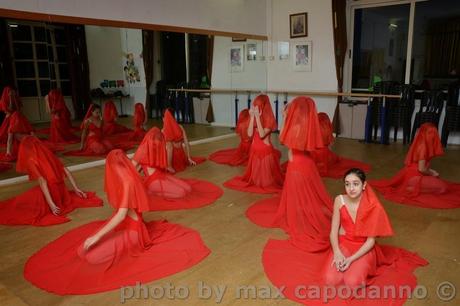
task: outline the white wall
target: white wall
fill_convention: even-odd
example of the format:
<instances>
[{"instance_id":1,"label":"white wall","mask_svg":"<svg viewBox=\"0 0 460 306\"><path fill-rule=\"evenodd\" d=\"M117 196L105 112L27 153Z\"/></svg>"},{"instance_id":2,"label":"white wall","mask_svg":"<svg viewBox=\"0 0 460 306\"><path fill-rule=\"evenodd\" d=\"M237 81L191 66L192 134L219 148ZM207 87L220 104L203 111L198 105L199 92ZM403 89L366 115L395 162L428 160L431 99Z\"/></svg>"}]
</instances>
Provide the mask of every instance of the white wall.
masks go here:
<instances>
[{"instance_id":1,"label":"white wall","mask_svg":"<svg viewBox=\"0 0 460 306\"><path fill-rule=\"evenodd\" d=\"M58 1L42 0L2 0L0 7L8 9L27 11L41 13L89 18L102 19L184 27L220 31L261 35L266 35L266 20L265 15L266 0L230 0L224 1L220 0L136 0L132 1L120 0L62 0Z\"/></svg>"}]
</instances>

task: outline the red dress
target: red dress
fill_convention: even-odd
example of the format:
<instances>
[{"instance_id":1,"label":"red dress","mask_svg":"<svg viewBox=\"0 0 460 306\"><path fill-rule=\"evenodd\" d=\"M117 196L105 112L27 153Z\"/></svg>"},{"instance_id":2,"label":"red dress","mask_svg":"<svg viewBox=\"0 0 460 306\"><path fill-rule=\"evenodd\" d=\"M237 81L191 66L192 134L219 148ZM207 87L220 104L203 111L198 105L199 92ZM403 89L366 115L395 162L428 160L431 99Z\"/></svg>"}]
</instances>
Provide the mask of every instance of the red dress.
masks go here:
<instances>
[{"instance_id":1,"label":"red dress","mask_svg":"<svg viewBox=\"0 0 460 306\"><path fill-rule=\"evenodd\" d=\"M104 124L103 129L104 135L108 136L116 134L123 133L132 132L132 130L116 122L116 118L118 117L118 113L114 104L113 101L107 101L104 106L104 110L103 117Z\"/></svg>"},{"instance_id":2,"label":"red dress","mask_svg":"<svg viewBox=\"0 0 460 306\"><path fill-rule=\"evenodd\" d=\"M334 140L332 124L327 114L325 113L319 113L318 115L324 147L317 150L311 153L312 157L315 161L318 168L319 172L322 177L342 178L346 171L352 168L358 168L366 172L370 172L371 168L369 164L359 161L345 158L336 154L330 150L329 146L331 146Z\"/></svg>"},{"instance_id":3,"label":"red dress","mask_svg":"<svg viewBox=\"0 0 460 306\"><path fill-rule=\"evenodd\" d=\"M418 169L418 161L424 160L428 169L433 158L444 154L437 130L432 124L426 123L421 126L407 154L405 162L405 167L398 172L394 177L389 179L371 180L369 183L382 194L387 199L398 203L411 205L428 208L437 208L441 209L454 208L460 208L460 184L444 180L438 177L422 174Z\"/></svg>"},{"instance_id":4,"label":"red dress","mask_svg":"<svg viewBox=\"0 0 460 306\"><path fill-rule=\"evenodd\" d=\"M39 186L34 187L29 190L10 199L6 200L0 202L0 224L13 225L19 225L23 224L39 226L53 225L70 221L65 215L79 207L91 207L102 206L102 200L91 192L87 192L87 198L81 198L72 191L68 190L64 181L65 175L64 168L62 164L49 149L35 137L29 136L22 140L19 153L16 169L19 172L27 173L30 180L36 180L40 177L45 179L51 196L54 202L60 209L60 214L57 216L52 213L43 193Z\"/></svg>"},{"instance_id":5,"label":"red dress","mask_svg":"<svg viewBox=\"0 0 460 306\"><path fill-rule=\"evenodd\" d=\"M135 128L131 135L131 140L138 141L142 141L146 133L146 131L144 128L144 124L146 117L146 116L143 104L139 103L135 103L135 110L133 120L134 128Z\"/></svg>"},{"instance_id":6,"label":"red dress","mask_svg":"<svg viewBox=\"0 0 460 306\"><path fill-rule=\"evenodd\" d=\"M49 141L56 143L76 143L80 141L80 137L76 136L73 132L73 129L71 123L70 113L65 103L63 96L59 90L55 89L50 91L48 95L48 100L49 106L51 113L51 121Z\"/></svg>"},{"instance_id":7,"label":"red dress","mask_svg":"<svg viewBox=\"0 0 460 306\"><path fill-rule=\"evenodd\" d=\"M40 250L27 261L24 271L24 277L36 286L50 292L62 295L73 294L88 294L106 291L148 282L185 270L203 260L210 252L203 242L197 231L163 221L144 222L141 213L148 210L148 199L140 177L131 162L121 150L112 150L107 157L104 187L110 204L116 209L125 208L129 210L123 221L101 239L88 250L82 248L85 240L100 230L109 221L96 221L73 229Z\"/></svg>"},{"instance_id":8,"label":"red dress","mask_svg":"<svg viewBox=\"0 0 460 306\"><path fill-rule=\"evenodd\" d=\"M240 137L240 145L236 148L220 150L213 153L209 156L210 160L220 164L226 164L231 166L235 166L246 165L249 158L249 153L251 145L252 138L247 135L247 130L249 123L249 111L246 109L240 112L237 125L235 131Z\"/></svg>"}]
</instances>

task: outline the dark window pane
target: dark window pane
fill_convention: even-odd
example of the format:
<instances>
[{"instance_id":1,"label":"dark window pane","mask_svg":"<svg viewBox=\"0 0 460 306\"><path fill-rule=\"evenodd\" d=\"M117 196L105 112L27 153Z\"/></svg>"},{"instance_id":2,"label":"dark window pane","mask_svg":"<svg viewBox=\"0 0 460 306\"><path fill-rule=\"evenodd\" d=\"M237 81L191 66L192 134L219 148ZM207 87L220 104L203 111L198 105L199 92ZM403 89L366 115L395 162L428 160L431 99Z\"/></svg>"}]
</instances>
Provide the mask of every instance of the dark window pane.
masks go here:
<instances>
[{"instance_id":1,"label":"dark window pane","mask_svg":"<svg viewBox=\"0 0 460 306\"><path fill-rule=\"evenodd\" d=\"M53 49L51 45L48 45L48 52L50 61L54 61L54 58Z\"/></svg>"},{"instance_id":2,"label":"dark window pane","mask_svg":"<svg viewBox=\"0 0 460 306\"><path fill-rule=\"evenodd\" d=\"M62 29L56 29L54 30L55 36L55 40L56 44L60 44L63 45L67 44L66 41L65 31Z\"/></svg>"},{"instance_id":3,"label":"dark window pane","mask_svg":"<svg viewBox=\"0 0 460 306\"><path fill-rule=\"evenodd\" d=\"M67 51L65 47L58 47L56 48L57 50L57 54L59 63L60 62L67 62Z\"/></svg>"},{"instance_id":4,"label":"dark window pane","mask_svg":"<svg viewBox=\"0 0 460 306\"><path fill-rule=\"evenodd\" d=\"M35 73L34 62L30 61L26 61L28 62L17 62L15 63L16 73L17 78L33 78L35 77Z\"/></svg>"},{"instance_id":5,"label":"dark window pane","mask_svg":"<svg viewBox=\"0 0 460 306\"><path fill-rule=\"evenodd\" d=\"M48 63L49 62L38 62L39 77L42 78L49 78L50 74L50 67Z\"/></svg>"},{"instance_id":6,"label":"dark window pane","mask_svg":"<svg viewBox=\"0 0 460 306\"><path fill-rule=\"evenodd\" d=\"M30 26L26 25L22 25L10 24L9 26L11 30L12 36L13 41L31 41L32 37L31 36L31 30Z\"/></svg>"},{"instance_id":7,"label":"dark window pane","mask_svg":"<svg viewBox=\"0 0 460 306\"><path fill-rule=\"evenodd\" d=\"M51 81L50 84L50 89L56 89L57 87L57 85L56 81Z\"/></svg>"},{"instance_id":8,"label":"dark window pane","mask_svg":"<svg viewBox=\"0 0 460 306\"><path fill-rule=\"evenodd\" d=\"M56 79L55 66L54 64L50 64L49 66L50 72L50 79L54 80Z\"/></svg>"},{"instance_id":9,"label":"dark window pane","mask_svg":"<svg viewBox=\"0 0 460 306\"><path fill-rule=\"evenodd\" d=\"M63 95L66 96L70 96L71 94L71 86L70 81L61 81L61 90Z\"/></svg>"},{"instance_id":10,"label":"dark window pane","mask_svg":"<svg viewBox=\"0 0 460 306\"><path fill-rule=\"evenodd\" d=\"M46 44L35 44L36 51L36 55L37 59L48 59L47 47Z\"/></svg>"},{"instance_id":11,"label":"dark window pane","mask_svg":"<svg viewBox=\"0 0 460 306\"><path fill-rule=\"evenodd\" d=\"M41 96L45 96L49 93L51 84L52 83L48 80L41 80L40 82L40 86Z\"/></svg>"},{"instance_id":12,"label":"dark window pane","mask_svg":"<svg viewBox=\"0 0 460 306\"><path fill-rule=\"evenodd\" d=\"M51 39L52 31L49 29L47 29L46 32L46 40L48 44L51 44L52 43Z\"/></svg>"},{"instance_id":13,"label":"dark window pane","mask_svg":"<svg viewBox=\"0 0 460 306\"><path fill-rule=\"evenodd\" d=\"M59 64L59 71L60 79L69 79L68 65L66 64Z\"/></svg>"},{"instance_id":14,"label":"dark window pane","mask_svg":"<svg viewBox=\"0 0 460 306\"><path fill-rule=\"evenodd\" d=\"M37 95L37 90L36 81L22 80L18 80L18 87L19 95L23 97L36 97Z\"/></svg>"},{"instance_id":15,"label":"dark window pane","mask_svg":"<svg viewBox=\"0 0 460 306\"><path fill-rule=\"evenodd\" d=\"M14 57L17 59L33 59L33 51L32 44L30 43L14 43L13 45L13 49Z\"/></svg>"},{"instance_id":16,"label":"dark window pane","mask_svg":"<svg viewBox=\"0 0 460 306\"><path fill-rule=\"evenodd\" d=\"M34 27L35 41L44 42L46 42L46 31L44 27Z\"/></svg>"}]
</instances>

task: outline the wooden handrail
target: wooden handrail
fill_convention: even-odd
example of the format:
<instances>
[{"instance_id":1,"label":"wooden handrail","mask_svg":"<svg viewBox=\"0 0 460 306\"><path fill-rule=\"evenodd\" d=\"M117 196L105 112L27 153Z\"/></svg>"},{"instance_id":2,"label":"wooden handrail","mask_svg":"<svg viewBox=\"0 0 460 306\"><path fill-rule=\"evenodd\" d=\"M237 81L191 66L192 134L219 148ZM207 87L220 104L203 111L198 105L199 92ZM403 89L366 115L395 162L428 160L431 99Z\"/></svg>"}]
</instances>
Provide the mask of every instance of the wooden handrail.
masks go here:
<instances>
[{"instance_id":1,"label":"wooden handrail","mask_svg":"<svg viewBox=\"0 0 460 306\"><path fill-rule=\"evenodd\" d=\"M269 89L271 90L249 89L217 89L194 89L177 88L173 89L168 89L169 91L176 92L206 93L266 93L279 94L302 95L312 96L335 97L341 96L344 97L356 97L371 98L375 97L394 98L401 99L401 95L374 94L356 93L348 93L330 92L308 91L299 91L279 90Z\"/></svg>"}]
</instances>

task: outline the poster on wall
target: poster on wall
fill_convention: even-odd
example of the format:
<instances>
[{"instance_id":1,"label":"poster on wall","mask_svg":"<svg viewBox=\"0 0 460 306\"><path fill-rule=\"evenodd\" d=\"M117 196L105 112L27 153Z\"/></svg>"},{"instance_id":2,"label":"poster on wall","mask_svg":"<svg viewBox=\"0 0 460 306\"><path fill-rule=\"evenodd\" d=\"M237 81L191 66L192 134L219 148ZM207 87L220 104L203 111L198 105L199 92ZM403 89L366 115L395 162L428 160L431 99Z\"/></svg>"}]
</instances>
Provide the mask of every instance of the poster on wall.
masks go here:
<instances>
[{"instance_id":1,"label":"poster on wall","mask_svg":"<svg viewBox=\"0 0 460 306\"><path fill-rule=\"evenodd\" d=\"M230 71L233 72L242 72L243 70L244 50L243 45L240 45L236 46L231 46L230 51L230 59L229 57L230 63Z\"/></svg>"},{"instance_id":2,"label":"poster on wall","mask_svg":"<svg viewBox=\"0 0 460 306\"><path fill-rule=\"evenodd\" d=\"M249 44L248 42L247 47L247 60L250 61L255 61L257 57L257 44L253 43Z\"/></svg>"},{"instance_id":3,"label":"poster on wall","mask_svg":"<svg viewBox=\"0 0 460 306\"><path fill-rule=\"evenodd\" d=\"M279 60L288 60L289 58L289 42L284 42L280 41L279 43L278 41L278 54Z\"/></svg>"},{"instance_id":4,"label":"poster on wall","mask_svg":"<svg viewBox=\"0 0 460 306\"><path fill-rule=\"evenodd\" d=\"M123 58L123 71L127 85L130 86L138 87L143 86L143 77L141 74L140 64L142 60L140 56L135 55L132 53L126 53Z\"/></svg>"},{"instance_id":5,"label":"poster on wall","mask_svg":"<svg viewBox=\"0 0 460 306\"><path fill-rule=\"evenodd\" d=\"M297 42L293 44L292 52L293 52L292 58L293 60L293 70L296 71L312 71L312 42L310 41L307 41L303 42Z\"/></svg>"}]
</instances>

